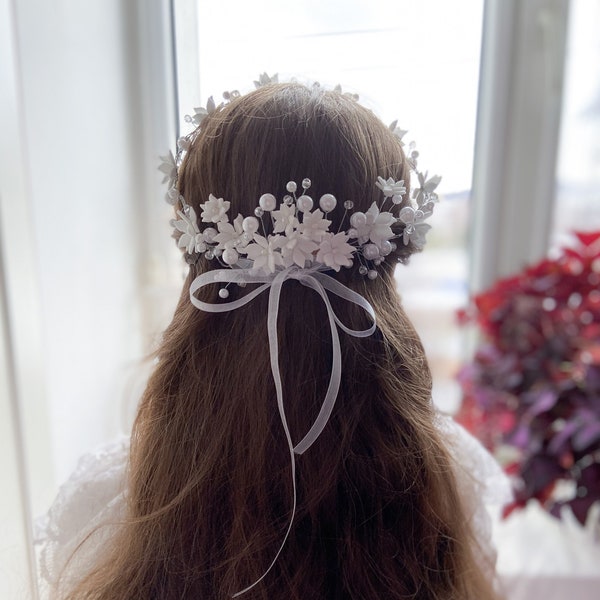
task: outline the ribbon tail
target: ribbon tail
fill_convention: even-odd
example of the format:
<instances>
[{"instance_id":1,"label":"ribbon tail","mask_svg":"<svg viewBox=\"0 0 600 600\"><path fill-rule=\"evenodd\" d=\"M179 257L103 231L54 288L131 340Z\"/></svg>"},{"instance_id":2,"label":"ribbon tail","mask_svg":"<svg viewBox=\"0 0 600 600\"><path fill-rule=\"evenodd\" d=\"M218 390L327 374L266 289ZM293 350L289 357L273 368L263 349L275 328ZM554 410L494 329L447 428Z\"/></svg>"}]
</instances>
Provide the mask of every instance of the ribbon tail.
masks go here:
<instances>
[{"instance_id":1,"label":"ribbon tail","mask_svg":"<svg viewBox=\"0 0 600 600\"><path fill-rule=\"evenodd\" d=\"M300 455L307 451L318 438L325 427L330 417L334 407L340 387L342 366L341 361L341 354L340 343L333 311L326 297L325 293L318 290L324 300L327 307L329 321L331 333L332 349L332 368L328 388L320 410L313 424L309 430L299 443L294 448L294 452Z\"/></svg>"},{"instance_id":2,"label":"ribbon tail","mask_svg":"<svg viewBox=\"0 0 600 600\"><path fill-rule=\"evenodd\" d=\"M262 576L249 586L234 594L233 598L239 597L253 588L265 578L277 561L286 543L292 528L296 512L297 504L296 467L294 449L285 412L281 377L279 365L277 326L280 292L287 275L286 271L276 276L271 285L269 297L268 317L267 321L269 345L271 368L276 391L277 403L290 454L293 495L292 511L287 529L282 542L273 560Z\"/></svg>"}]
</instances>

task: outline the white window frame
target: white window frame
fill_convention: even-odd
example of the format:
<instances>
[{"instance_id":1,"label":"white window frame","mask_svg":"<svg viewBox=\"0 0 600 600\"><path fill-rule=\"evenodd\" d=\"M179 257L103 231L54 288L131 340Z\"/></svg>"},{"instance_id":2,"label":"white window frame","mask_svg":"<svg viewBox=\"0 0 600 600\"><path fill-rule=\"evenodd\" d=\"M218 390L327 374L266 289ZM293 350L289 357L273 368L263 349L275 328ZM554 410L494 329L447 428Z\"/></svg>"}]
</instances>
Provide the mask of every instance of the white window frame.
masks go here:
<instances>
[{"instance_id":1,"label":"white window frame","mask_svg":"<svg viewBox=\"0 0 600 600\"><path fill-rule=\"evenodd\" d=\"M476 292L486 288L499 277L518 271L526 264L542 258L548 250L555 196L556 162L560 125L569 0L486 0L484 19L480 83L472 191L473 209L471 244L470 288Z\"/></svg>"}]
</instances>

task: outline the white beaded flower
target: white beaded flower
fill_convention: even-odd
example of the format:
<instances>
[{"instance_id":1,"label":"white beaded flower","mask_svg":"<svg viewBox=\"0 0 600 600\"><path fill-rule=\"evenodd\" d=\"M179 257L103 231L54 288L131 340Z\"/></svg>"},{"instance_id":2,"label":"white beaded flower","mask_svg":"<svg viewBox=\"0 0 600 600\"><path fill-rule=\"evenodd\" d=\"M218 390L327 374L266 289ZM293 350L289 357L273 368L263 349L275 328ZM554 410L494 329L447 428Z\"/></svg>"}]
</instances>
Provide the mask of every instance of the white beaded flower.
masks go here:
<instances>
[{"instance_id":1,"label":"white beaded flower","mask_svg":"<svg viewBox=\"0 0 600 600\"><path fill-rule=\"evenodd\" d=\"M406 189L404 180L400 180L396 181L392 178L385 179L379 176L376 185L383 193L385 197L402 196L406 193Z\"/></svg>"},{"instance_id":2,"label":"white beaded flower","mask_svg":"<svg viewBox=\"0 0 600 600\"><path fill-rule=\"evenodd\" d=\"M291 234L292 231L296 229L299 225L298 219L296 217L296 209L295 205L291 205L281 204L279 210L272 211L272 215L274 220L274 233L280 233L285 232L286 236Z\"/></svg>"},{"instance_id":3,"label":"white beaded flower","mask_svg":"<svg viewBox=\"0 0 600 600\"><path fill-rule=\"evenodd\" d=\"M217 249L237 248L238 246L243 247L252 239L246 235L243 229L243 221L244 217L239 213L235 220L231 223L224 221L217 222L217 228L219 232L212 240L218 244Z\"/></svg>"},{"instance_id":4,"label":"white beaded flower","mask_svg":"<svg viewBox=\"0 0 600 600\"><path fill-rule=\"evenodd\" d=\"M171 151L166 155L160 157L161 163L159 166L159 171L161 171L164 175L162 183L167 183L168 190L174 187L178 176L176 159Z\"/></svg>"},{"instance_id":5,"label":"white beaded flower","mask_svg":"<svg viewBox=\"0 0 600 600\"><path fill-rule=\"evenodd\" d=\"M303 220L299 228L301 233L308 237L312 240L318 242L322 239L332 222L324 218L324 213L319 209L317 209L311 213L312 212L304 212Z\"/></svg>"},{"instance_id":6,"label":"white beaded flower","mask_svg":"<svg viewBox=\"0 0 600 600\"><path fill-rule=\"evenodd\" d=\"M199 231L197 224L197 217L193 207L189 206L186 208L187 214L182 211L178 210L177 213L180 219L171 221L171 225L181 233L178 240L178 248L184 248L188 254L204 252L207 248L204 242L203 234Z\"/></svg>"},{"instance_id":7,"label":"white beaded flower","mask_svg":"<svg viewBox=\"0 0 600 600\"><path fill-rule=\"evenodd\" d=\"M284 262L284 266L288 267L294 264L301 268L312 262L314 257L314 252L318 250L319 246L307 236L296 230L285 236L285 242L281 250Z\"/></svg>"},{"instance_id":8,"label":"white beaded flower","mask_svg":"<svg viewBox=\"0 0 600 600\"><path fill-rule=\"evenodd\" d=\"M283 259L282 255L279 251L285 242L285 237L280 235L272 235L266 238L258 234L254 234L254 242L245 247L241 252L247 254L248 258L253 261L252 270L258 271L261 269L267 273L274 273L277 266L283 266Z\"/></svg>"},{"instance_id":9,"label":"white beaded flower","mask_svg":"<svg viewBox=\"0 0 600 600\"><path fill-rule=\"evenodd\" d=\"M342 266L349 267L353 265L352 256L357 249L348 243L349 237L346 233L342 232L335 234L328 232L324 236L319 245L319 250L316 257L317 262L322 263L338 272Z\"/></svg>"},{"instance_id":10,"label":"white beaded flower","mask_svg":"<svg viewBox=\"0 0 600 600\"><path fill-rule=\"evenodd\" d=\"M379 208L374 201L369 209L366 213L354 213L351 217L350 221L353 228L350 233L350 237L357 238L360 244L364 244L370 241L378 245L383 241L391 239L394 235L391 226L395 223L396 219L392 213L388 212L380 212Z\"/></svg>"},{"instance_id":11,"label":"white beaded flower","mask_svg":"<svg viewBox=\"0 0 600 600\"><path fill-rule=\"evenodd\" d=\"M441 176L434 176L430 178L427 178L427 173L424 174L419 172L417 174L420 187L415 189L413 193L413 197L417 202L420 207L425 203L430 200L434 202L437 201L437 196L434 192L441 180Z\"/></svg>"},{"instance_id":12,"label":"white beaded flower","mask_svg":"<svg viewBox=\"0 0 600 600\"><path fill-rule=\"evenodd\" d=\"M211 193L208 201L199 205L202 209L201 216L202 222L209 223L217 223L223 221L228 221L227 211L229 210L230 205L230 201L225 201L221 198L217 198Z\"/></svg>"},{"instance_id":13,"label":"white beaded flower","mask_svg":"<svg viewBox=\"0 0 600 600\"><path fill-rule=\"evenodd\" d=\"M405 245L411 242L420 250L425 244L425 236L431 226L423 221L428 218L422 210L411 207L405 207L400 211L399 220L405 224L402 238Z\"/></svg>"}]
</instances>

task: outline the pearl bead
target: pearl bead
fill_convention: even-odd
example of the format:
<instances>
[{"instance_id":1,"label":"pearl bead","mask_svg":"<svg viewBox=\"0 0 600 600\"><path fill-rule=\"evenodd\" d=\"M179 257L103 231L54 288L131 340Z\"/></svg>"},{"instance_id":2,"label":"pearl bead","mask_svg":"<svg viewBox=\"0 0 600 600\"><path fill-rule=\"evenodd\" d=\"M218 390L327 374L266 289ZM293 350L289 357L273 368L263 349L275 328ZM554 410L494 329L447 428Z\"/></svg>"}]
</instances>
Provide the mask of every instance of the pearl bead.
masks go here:
<instances>
[{"instance_id":1,"label":"pearl bead","mask_svg":"<svg viewBox=\"0 0 600 600\"><path fill-rule=\"evenodd\" d=\"M353 201L345 201L343 205L346 210L350 210L353 209L354 205Z\"/></svg>"},{"instance_id":2,"label":"pearl bead","mask_svg":"<svg viewBox=\"0 0 600 600\"><path fill-rule=\"evenodd\" d=\"M297 189L297 184L293 181L289 181L286 185L286 190L291 193L294 193Z\"/></svg>"},{"instance_id":3,"label":"pearl bead","mask_svg":"<svg viewBox=\"0 0 600 600\"><path fill-rule=\"evenodd\" d=\"M380 252L382 256L388 256L392 251L392 243L387 240L385 240L381 242L380 247Z\"/></svg>"},{"instance_id":4,"label":"pearl bead","mask_svg":"<svg viewBox=\"0 0 600 600\"><path fill-rule=\"evenodd\" d=\"M284 195L283 201L285 205L290 206L292 205L294 200L292 196L290 195L286 195L285 197Z\"/></svg>"},{"instance_id":5,"label":"pearl bead","mask_svg":"<svg viewBox=\"0 0 600 600\"><path fill-rule=\"evenodd\" d=\"M368 260L373 260L379 257L379 248L374 244L366 244L362 250L363 256Z\"/></svg>"},{"instance_id":6,"label":"pearl bead","mask_svg":"<svg viewBox=\"0 0 600 600\"><path fill-rule=\"evenodd\" d=\"M350 223L354 228L358 228L362 227L366 224L367 220L366 215L362 212L356 212L351 215L350 219Z\"/></svg>"},{"instance_id":7,"label":"pearl bead","mask_svg":"<svg viewBox=\"0 0 600 600\"><path fill-rule=\"evenodd\" d=\"M214 239L214 237L218 234L217 230L211 227L209 227L203 231L203 235L204 239L207 243L212 243Z\"/></svg>"},{"instance_id":8,"label":"pearl bead","mask_svg":"<svg viewBox=\"0 0 600 600\"><path fill-rule=\"evenodd\" d=\"M373 280L377 278L378 274L376 270L369 270L367 274L368 278L371 280Z\"/></svg>"},{"instance_id":9,"label":"pearl bead","mask_svg":"<svg viewBox=\"0 0 600 600\"><path fill-rule=\"evenodd\" d=\"M313 201L311 197L306 195L303 195L298 198L296 203L299 210L303 212L307 212L311 210L313 206Z\"/></svg>"},{"instance_id":10,"label":"pearl bead","mask_svg":"<svg viewBox=\"0 0 600 600\"><path fill-rule=\"evenodd\" d=\"M307 178L304 178L302 182L302 188L306 190L307 189L311 187L311 180Z\"/></svg>"},{"instance_id":11,"label":"pearl bead","mask_svg":"<svg viewBox=\"0 0 600 600\"><path fill-rule=\"evenodd\" d=\"M222 257L225 263L229 265L233 265L237 263L239 259L239 254L234 248L228 248L224 250Z\"/></svg>"},{"instance_id":12,"label":"pearl bead","mask_svg":"<svg viewBox=\"0 0 600 600\"><path fill-rule=\"evenodd\" d=\"M206 259L211 260L214 258L214 254L212 250L207 250L204 255Z\"/></svg>"},{"instance_id":13,"label":"pearl bead","mask_svg":"<svg viewBox=\"0 0 600 600\"><path fill-rule=\"evenodd\" d=\"M247 217L243 219L242 228L244 232L252 234L256 232L259 227L259 223L256 217Z\"/></svg>"},{"instance_id":14,"label":"pearl bead","mask_svg":"<svg viewBox=\"0 0 600 600\"><path fill-rule=\"evenodd\" d=\"M363 275L363 276L367 274L368 270L366 266L362 265L359 268L359 274Z\"/></svg>"},{"instance_id":15,"label":"pearl bead","mask_svg":"<svg viewBox=\"0 0 600 600\"><path fill-rule=\"evenodd\" d=\"M276 207L276 197L272 194L268 193L262 195L259 200L259 206L265 211L273 211Z\"/></svg>"},{"instance_id":16,"label":"pearl bead","mask_svg":"<svg viewBox=\"0 0 600 600\"><path fill-rule=\"evenodd\" d=\"M254 211L255 216L258 217L262 217L264 213L263 209L260 207L256 207Z\"/></svg>"},{"instance_id":17,"label":"pearl bead","mask_svg":"<svg viewBox=\"0 0 600 600\"><path fill-rule=\"evenodd\" d=\"M384 259L382 258L378 258L373 261L374 265L378 266L381 265Z\"/></svg>"},{"instance_id":18,"label":"pearl bead","mask_svg":"<svg viewBox=\"0 0 600 600\"><path fill-rule=\"evenodd\" d=\"M395 195L392 197L392 201L394 205L398 205L402 203L403 197L400 195Z\"/></svg>"},{"instance_id":19,"label":"pearl bead","mask_svg":"<svg viewBox=\"0 0 600 600\"><path fill-rule=\"evenodd\" d=\"M319 201L319 205L322 210L326 213L328 213L335 209L337 202L336 198L331 194L324 194Z\"/></svg>"},{"instance_id":20,"label":"pearl bead","mask_svg":"<svg viewBox=\"0 0 600 600\"><path fill-rule=\"evenodd\" d=\"M351 238L355 238L358 237L358 232L355 228L351 228L347 231L347 235Z\"/></svg>"},{"instance_id":21,"label":"pearl bead","mask_svg":"<svg viewBox=\"0 0 600 600\"><path fill-rule=\"evenodd\" d=\"M225 288L221 288L218 293L219 297L223 299L225 299L229 297L229 291Z\"/></svg>"}]
</instances>

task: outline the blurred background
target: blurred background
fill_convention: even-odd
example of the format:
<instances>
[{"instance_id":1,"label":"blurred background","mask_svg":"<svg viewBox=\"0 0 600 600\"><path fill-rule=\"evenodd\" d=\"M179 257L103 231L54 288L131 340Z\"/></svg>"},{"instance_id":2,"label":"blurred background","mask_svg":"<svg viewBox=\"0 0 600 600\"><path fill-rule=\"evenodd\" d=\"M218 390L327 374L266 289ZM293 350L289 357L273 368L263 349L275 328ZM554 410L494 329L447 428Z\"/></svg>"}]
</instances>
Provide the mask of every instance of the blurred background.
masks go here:
<instances>
[{"instance_id":1,"label":"blurred background","mask_svg":"<svg viewBox=\"0 0 600 600\"><path fill-rule=\"evenodd\" d=\"M35 598L31 518L44 512L81 454L127 431L152 361L147 359L174 309L186 270L170 237L170 208L164 203L157 158L175 145L178 132L187 132L184 115L226 90L249 91L261 72L353 91L387 123L397 119L421 152L421 166L442 175L441 196L426 250L396 272L403 301L423 338L434 373L434 402L443 410L455 414L462 400L455 373L469 357L473 345L456 321L456 311L467 304L470 295L552 252L574 231L600 228L600 0L369 0L231 0L221 3L197 0L0 0L0 474L4 492L0 496L0 597Z\"/></svg>"}]
</instances>

